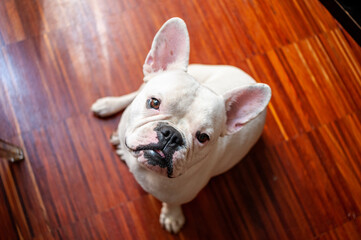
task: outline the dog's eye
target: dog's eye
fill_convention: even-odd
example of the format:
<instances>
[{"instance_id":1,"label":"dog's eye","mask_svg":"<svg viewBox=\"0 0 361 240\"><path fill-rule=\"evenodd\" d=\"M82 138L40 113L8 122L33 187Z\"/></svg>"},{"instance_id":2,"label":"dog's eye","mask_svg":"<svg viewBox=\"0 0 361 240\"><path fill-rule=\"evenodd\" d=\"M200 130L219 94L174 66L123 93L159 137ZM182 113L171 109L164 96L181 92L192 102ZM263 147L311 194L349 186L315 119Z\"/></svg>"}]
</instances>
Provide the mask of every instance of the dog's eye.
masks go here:
<instances>
[{"instance_id":1,"label":"dog's eye","mask_svg":"<svg viewBox=\"0 0 361 240\"><path fill-rule=\"evenodd\" d=\"M210 140L209 136L205 133L202 133L198 131L196 134L196 136L197 140L201 143L204 143Z\"/></svg>"},{"instance_id":2,"label":"dog's eye","mask_svg":"<svg viewBox=\"0 0 361 240\"><path fill-rule=\"evenodd\" d=\"M158 110L160 106L160 102L159 100L155 98L150 98L152 99L148 99L147 102L147 107L148 109L152 108L153 109Z\"/></svg>"}]
</instances>

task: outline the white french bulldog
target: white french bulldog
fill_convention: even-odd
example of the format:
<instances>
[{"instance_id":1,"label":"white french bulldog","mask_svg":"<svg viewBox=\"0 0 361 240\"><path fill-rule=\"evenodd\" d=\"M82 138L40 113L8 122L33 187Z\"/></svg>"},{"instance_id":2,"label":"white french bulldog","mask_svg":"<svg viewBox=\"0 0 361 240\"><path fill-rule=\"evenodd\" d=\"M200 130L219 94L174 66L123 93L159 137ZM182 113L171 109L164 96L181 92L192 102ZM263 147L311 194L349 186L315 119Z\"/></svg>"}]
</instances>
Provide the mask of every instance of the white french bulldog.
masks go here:
<instances>
[{"instance_id":1,"label":"white french bulldog","mask_svg":"<svg viewBox=\"0 0 361 240\"><path fill-rule=\"evenodd\" d=\"M151 49L145 61L143 68L145 82L138 91L121 97L107 97L97 100L92 106L92 111L101 117L108 116L126 108L123 114L117 130L111 138L111 142L118 146L117 154L121 156L140 185L148 192L164 203L159 217L161 225L170 232L177 233L186 221L181 209L181 204L191 201L213 176L220 174L228 170L243 158L260 137L265 123L266 107L271 97L271 90L268 85L255 82L252 78L240 69L230 66L189 65L189 38L187 29L184 21L178 18L172 18L165 23L154 38Z\"/></svg>"}]
</instances>

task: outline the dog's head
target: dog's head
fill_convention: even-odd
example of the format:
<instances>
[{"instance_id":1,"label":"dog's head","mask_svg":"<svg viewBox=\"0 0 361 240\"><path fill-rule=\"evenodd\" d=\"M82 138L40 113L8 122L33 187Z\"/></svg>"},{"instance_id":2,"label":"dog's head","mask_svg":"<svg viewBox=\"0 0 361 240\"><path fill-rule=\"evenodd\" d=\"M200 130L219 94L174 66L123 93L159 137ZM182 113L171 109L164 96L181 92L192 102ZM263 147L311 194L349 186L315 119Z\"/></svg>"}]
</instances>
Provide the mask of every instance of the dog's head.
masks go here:
<instances>
[{"instance_id":1,"label":"dog's head","mask_svg":"<svg viewBox=\"0 0 361 240\"><path fill-rule=\"evenodd\" d=\"M237 132L246 123L257 116L267 105L270 98L270 88L264 84L258 84L233 90L222 96L218 95L209 89L203 86L187 73L189 54L189 40L188 33L185 23L180 18L172 18L166 22L155 36L151 49L146 59L143 69L146 83L130 107L128 124L125 135L125 143L127 147L137 159L138 162L151 170L168 177L178 177L195 164L204 160L214 147L220 137Z\"/></svg>"}]
</instances>

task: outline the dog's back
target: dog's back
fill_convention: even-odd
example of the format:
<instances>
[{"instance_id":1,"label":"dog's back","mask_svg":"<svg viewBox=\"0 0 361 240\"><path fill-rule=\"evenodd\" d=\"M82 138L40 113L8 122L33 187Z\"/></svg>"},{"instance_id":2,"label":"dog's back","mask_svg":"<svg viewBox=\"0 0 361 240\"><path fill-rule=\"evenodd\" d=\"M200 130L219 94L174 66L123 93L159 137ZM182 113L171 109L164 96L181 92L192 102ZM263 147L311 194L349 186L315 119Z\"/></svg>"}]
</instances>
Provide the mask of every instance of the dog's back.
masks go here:
<instances>
[{"instance_id":1,"label":"dog's back","mask_svg":"<svg viewBox=\"0 0 361 240\"><path fill-rule=\"evenodd\" d=\"M222 95L227 92L234 89L244 86L249 85L256 83L255 80L246 73L240 69L232 66L222 65L209 65L195 64L191 64L188 68L188 73L205 86L209 88L217 94Z\"/></svg>"}]
</instances>

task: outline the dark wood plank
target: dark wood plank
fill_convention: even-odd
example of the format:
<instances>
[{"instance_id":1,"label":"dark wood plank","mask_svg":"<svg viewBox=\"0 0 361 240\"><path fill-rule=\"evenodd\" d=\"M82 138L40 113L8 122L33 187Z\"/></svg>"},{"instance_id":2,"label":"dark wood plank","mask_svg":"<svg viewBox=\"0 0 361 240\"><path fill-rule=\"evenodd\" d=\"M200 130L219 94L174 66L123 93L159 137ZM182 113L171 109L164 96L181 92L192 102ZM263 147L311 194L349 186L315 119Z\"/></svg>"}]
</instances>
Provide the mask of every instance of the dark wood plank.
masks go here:
<instances>
[{"instance_id":1,"label":"dark wood plank","mask_svg":"<svg viewBox=\"0 0 361 240\"><path fill-rule=\"evenodd\" d=\"M357 239L361 238L360 230L361 228L360 218L358 218L354 220L356 221L350 221L339 227L338 227L331 231L323 234L318 238L322 240L325 239L331 240L336 239Z\"/></svg>"},{"instance_id":2,"label":"dark wood plank","mask_svg":"<svg viewBox=\"0 0 361 240\"><path fill-rule=\"evenodd\" d=\"M2 178L0 178L0 206L1 226L2 224L1 230L2 230L1 234L0 239L14 239L18 238L18 235L15 222L14 223L14 218L13 213L11 209L9 200L5 190L5 187Z\"/></svg>"},{"instance_id":3,"label":"dark wood plank","mask_svg":"<svg viewBox=\"0 0 361 240\"><path fill-rule=\"evenodd\" d=\"M10 74L7 68L7 63L6 65L5 57L1 51L0 53L0 106L2 110L0 113L0 123L1 121L0 127L1 137L2 139L10 141L10 138L16 135L19 130L19 126L16 119L13 106L11 104L11 99L15 95L4 87L11 82Z\"/></svg>"}]
</instances>

